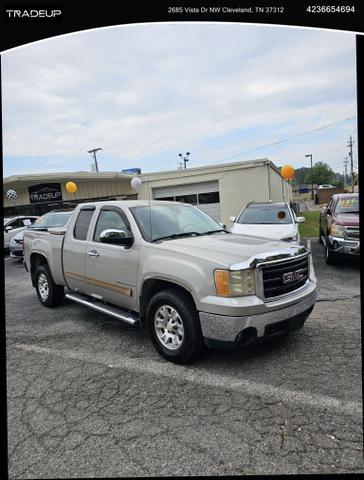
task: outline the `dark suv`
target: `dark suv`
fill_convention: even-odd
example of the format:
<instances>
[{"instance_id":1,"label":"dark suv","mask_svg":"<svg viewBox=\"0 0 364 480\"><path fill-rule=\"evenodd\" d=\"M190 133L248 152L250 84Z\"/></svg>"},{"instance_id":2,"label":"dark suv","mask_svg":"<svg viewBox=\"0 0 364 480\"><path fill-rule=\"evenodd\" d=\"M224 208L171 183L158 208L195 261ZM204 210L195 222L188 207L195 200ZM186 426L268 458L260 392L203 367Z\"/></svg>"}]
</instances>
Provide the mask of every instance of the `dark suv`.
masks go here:
<instances>
[{"instance_id":1,"label":"dark suv","mask_svg":"<svg viewBox=\"0 0 364 480\"><path fill-rule=\"evenodd\" d=\"M349 255L354 256L358 256L360 252L359 221L359 200L358 193L340 194L333 195L327 207L321 212L320 221L320 231L319 238L320 242L325 244L325 257L326 263L331 264L340 256Z\"/></svg>"}]
</instances>

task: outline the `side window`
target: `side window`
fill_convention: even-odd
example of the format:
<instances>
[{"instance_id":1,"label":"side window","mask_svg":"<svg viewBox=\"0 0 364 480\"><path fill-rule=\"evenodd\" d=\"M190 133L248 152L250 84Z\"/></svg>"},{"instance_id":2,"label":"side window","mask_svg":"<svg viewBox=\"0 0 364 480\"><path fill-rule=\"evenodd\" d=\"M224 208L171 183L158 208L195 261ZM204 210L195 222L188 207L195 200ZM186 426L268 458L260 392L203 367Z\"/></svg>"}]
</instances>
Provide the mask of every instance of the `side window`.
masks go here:
<instances>
[{"instance_id":1,"label":"side window","mask_svg":"<svg viewBox=\"0 0 364 480\"><path fill-rule=\"evenodd\" d=\"M19 228L24 226L22 219L18 218L16 219L15 219L7 225L10 226L12 226L14 228Z\"/></svg>"},{"instance_id":2,"label":"side window","mask_svg":"<svg viewBox=\"0 0 364 480\"><path fill-rule=\"evenodd\" d=\"M116 211L112 210L101 210L97 223L94 235L94 242L100 242L100 235L104 230L109 229L114 229L121 230L125 231L127 237L132 236L131 232L130 227L127 221L121 214Z\"/></svg>"},{"instance_id":3,"label":"side window","mask_svg":"<svg viewBox=\"0 0 364 480\"><path fill-rule=\"evenodd\" d=\"M74 228L74 238L81 240L86 240L88 230L92 216L93 216L94 210L88 209L82 209L79 214Z\"/></svg>"},{"instance_id":4,"label":"side window","mask_svg":"<svg viewBox=\"0 0 364 480\"><path fill-rule=\"evenodd\" d=\"M332 213L334 212L336 205L336 201L332 200L331 201L329 207Z\"/></svg>"}]
</instances>

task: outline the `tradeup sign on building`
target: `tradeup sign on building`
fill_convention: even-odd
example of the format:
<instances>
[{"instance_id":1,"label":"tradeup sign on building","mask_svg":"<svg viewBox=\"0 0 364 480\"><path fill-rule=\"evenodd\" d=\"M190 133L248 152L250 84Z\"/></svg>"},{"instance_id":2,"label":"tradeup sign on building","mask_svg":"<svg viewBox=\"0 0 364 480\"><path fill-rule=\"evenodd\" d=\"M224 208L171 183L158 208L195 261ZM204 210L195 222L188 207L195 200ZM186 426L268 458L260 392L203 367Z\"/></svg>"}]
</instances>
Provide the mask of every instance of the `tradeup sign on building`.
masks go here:
<instances>
[{"instance_id":1,"label":"tradeup sign on building","mask_svg":"<svg viewBox=\"0 0 364 480\"><path fill-rule=\"evenodd\" d=\"M49 183L47 184L43 184L35 185L28 187L30 203L35 204L33 203L38 203L54 201L62 201L62 197L61 184L59 183Z\"/></svg>"}]
</instances>

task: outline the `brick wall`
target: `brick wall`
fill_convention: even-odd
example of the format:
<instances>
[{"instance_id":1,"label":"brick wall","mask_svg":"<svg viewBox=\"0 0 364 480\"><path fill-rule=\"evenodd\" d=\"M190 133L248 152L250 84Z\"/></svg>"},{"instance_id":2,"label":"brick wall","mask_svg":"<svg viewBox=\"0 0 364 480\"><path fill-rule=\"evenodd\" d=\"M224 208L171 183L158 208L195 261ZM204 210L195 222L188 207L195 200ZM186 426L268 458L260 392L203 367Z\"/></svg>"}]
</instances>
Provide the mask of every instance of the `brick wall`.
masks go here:
<instances>
[{"instance_id":1,"label":"brick wall","mask_svg":"<svg viewBox=\"0 0 364 480\"><path fill-rule=\"evenodd\" d=\"M317 189L318 201L319 204L328 204L331 198L334 194L344 193L344 189L341 187L339 188Z\"/></svg>"}]
</instances>

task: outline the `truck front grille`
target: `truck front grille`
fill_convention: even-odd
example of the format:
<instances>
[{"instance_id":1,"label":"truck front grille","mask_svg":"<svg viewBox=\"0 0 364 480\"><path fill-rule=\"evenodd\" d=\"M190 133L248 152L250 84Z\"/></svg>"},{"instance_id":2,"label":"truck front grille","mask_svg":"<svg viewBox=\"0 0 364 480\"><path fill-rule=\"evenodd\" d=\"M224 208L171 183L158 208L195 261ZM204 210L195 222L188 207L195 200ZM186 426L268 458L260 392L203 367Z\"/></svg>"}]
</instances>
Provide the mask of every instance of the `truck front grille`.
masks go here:
<instances>
[{"instance_id":1,"label":"truck front grille","mask_svg":"<svg viewBox=\"0 0 364 480\"><path fill-rule=\"evenodd\" d=\"M292 292L305 285L309 275L309 255L295 259L289 259L279 262L261 266L262 272L264 295L265 298L271 298L280 296Z\"/></svg>"},{"instance_id":2,"label":"truck front grille","mask_svg":"<svg viewBox=\"0 0 364 480\"><path fill-rule=\"evenodd\" d=\"M360 237L359 231L359 227L346 227L345 229L346 235L346 239L348 240L359 241Z\"/></svg>"}]
</instances>

